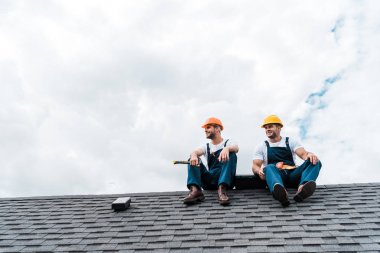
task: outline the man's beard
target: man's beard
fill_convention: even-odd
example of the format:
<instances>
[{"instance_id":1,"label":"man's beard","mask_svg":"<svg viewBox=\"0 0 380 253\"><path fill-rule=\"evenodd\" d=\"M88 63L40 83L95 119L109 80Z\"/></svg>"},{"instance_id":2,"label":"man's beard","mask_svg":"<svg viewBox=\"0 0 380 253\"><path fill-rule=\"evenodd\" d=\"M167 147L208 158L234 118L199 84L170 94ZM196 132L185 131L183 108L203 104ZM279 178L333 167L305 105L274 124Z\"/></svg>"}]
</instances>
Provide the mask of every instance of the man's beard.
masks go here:
<instances>
[{"instance_id":1,"label":"man's beard","mask_svg":"<svg viewBox=\"0 0 380 253\"><path fill-rule=\"evenodd\" d=\"M210 133L209 136L208 134L206 138L210 139L214 139L215 135L215 133Z\"/></svg>"},{"instance_id":2,"label":"man's beard","mask_svg":"<svg viewBox=\"0 0 380 253\"><path fill-rule=\"evenodd\" d=\"M278 135L274 132L273 131L271 135L267 135L269 139L275 139L277 136Z\"/></svg>"}]
</instances>

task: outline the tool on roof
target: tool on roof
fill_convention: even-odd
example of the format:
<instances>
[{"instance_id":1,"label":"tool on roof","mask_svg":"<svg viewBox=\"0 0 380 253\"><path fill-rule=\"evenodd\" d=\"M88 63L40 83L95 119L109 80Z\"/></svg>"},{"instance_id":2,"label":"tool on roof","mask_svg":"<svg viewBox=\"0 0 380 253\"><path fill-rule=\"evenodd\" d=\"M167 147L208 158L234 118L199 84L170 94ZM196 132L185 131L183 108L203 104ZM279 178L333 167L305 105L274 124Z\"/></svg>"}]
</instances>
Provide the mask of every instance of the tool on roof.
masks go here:
<instances>
[{"instance_id":1,"label":"tool on roof","mask_svg":"<svg viewBox=\"0 0 380 253\"><path fill-rule=\"evenodd\" d=\"M190 164L190 162L188 161L174 160L173 162L174 166L176 164Z\"/></svg>"},{"instance_id":2,"label":"tool on roof","mask_svg":"<svg viewBox=\"0 0 380 253\"><path fill-rule=\"evenodd\" d=\"M297 168L295 167L297 166L293 166L284 164L284 162L278 162L277 164L276 162L276 167L279 169L287 169L289 170Z\"/></svg>"},{"instance_id":3,"label":"tool on roof","mask_svg":"<svg viewBox=\"0 0 380 253\"><path fill-rule=\"evenodd\" d=\"M190 161L180 160L173 160L173 163L174 165L179 164L190 164ZM198 165L202 162L201 161L200 159L197 166L199 167L201 165Z\"/></svg>"},{"instance_id":4,"label":"tool on roof","mask_svg":"<svg viewBox=\"0 0 380 253\"><path fill-rule=\"evenodd\" d=\"M120 197L122 198L117 198L112 204L112 209L115 211L123 211L127 209L130 205L131 201L131 198L129 197Z\"/></svg>"}]
</instances>

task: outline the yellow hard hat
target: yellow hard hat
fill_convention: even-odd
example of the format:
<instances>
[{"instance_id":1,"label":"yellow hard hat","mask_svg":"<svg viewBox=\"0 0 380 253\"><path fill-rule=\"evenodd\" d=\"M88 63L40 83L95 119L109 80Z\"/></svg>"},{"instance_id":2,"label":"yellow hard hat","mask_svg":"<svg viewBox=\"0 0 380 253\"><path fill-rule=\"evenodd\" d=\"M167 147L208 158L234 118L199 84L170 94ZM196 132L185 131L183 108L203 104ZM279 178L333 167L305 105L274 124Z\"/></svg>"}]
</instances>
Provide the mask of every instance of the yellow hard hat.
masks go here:
<instances>
[{"instance_id":1,"label":"yellow hard hat","mask_svg":"<svg viewBox=\"0 0 380 253\"><path fill-rule=\"evenodd\" d=\"M203 123L202 128L204 128L208 125L212 124L219 125L221 128L222 131L224 128L221 121L218 119L214 117L209 117L211 118L208 118L204 124Z\"/></svg>"},{"instance_id":2,"label":"yellow hard hat","mask_svg":"<svg viewBox=\"0 0 380 253\"><path fill-rule=\"evenodd\" d=\"M270 124L277 124L281 125L282 128L283 126L283 124L279 117L275 115L270 115L265 118L263 123L261 127L264 128L265 125Z\"/></svg>"}]
</instances>

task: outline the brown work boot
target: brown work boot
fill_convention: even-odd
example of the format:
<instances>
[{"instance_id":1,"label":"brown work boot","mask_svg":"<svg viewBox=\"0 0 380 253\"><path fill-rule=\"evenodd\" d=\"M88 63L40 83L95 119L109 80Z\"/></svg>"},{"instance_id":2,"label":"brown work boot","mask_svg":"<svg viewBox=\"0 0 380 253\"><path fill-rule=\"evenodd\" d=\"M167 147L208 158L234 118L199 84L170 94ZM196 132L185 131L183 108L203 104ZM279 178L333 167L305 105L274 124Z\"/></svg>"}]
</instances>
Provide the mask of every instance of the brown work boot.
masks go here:
<instances>
[{"instance_id":1,"label":"brown work boot","mask_svg":"<svg viewBox=\"0 0 380 253\"><path fill-rule=\"evenodd\" d=\"M218 190L218 200L221 205L226 205L230 204L229 197L227 195L227 187L223 185L219 185Z\"/></svg>"},{"instance_id":2,"label":"brown work boot","mask_svg":"<svg viewBox=\"0 0 380 253\"><path fill-rule=\"evenodd\" d=\"M299 186L298 190L295 196L294 195L294 200L297 202L301 202L305 199L311 196L314 192L316 188L316 183L313 181L309 181L304 184Z\"/></svg>"},{"instance_id":3,"label":"brown work boot","mask_svg":"<svg viewBox=\"0 0 380 253\"><path fill-rule=\"evenodd\" d=\"M183 199L183 203L188 204L194 204L199 201L203 201L205 198L203 193L202 190L195 186L191 186L188 195Z\"/></svg>"},{"instance_id":4,"label":"brown work boot","mask_svg":"<svg viewBox=\"0 0 380 253\"><path fill-rule=\"evenodd\" d=\"M289 206L290 203L288 198L288 194L285 188L280 184L276 183L274 186L273 195L273 197L281 203L283 207L285 207Z\"/></svg>"}]
</instances>

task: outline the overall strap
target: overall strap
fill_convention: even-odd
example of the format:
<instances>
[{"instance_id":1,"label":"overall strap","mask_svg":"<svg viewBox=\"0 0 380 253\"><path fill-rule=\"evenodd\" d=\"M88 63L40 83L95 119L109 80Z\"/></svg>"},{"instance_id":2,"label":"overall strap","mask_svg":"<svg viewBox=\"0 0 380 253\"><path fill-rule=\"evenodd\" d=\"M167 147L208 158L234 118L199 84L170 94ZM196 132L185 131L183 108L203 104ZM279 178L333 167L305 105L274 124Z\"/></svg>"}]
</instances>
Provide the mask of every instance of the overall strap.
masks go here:
<instances>
[{"instance_id":1,"label":"overall strap","mask_svg":"<svg viewBox=\"0 0 380 253\"><path fill-rule=\"evenodd\" d=\"M210 154L210 150L209 143L206 144L206 149L207 159L209 159Z\"/></svg>"},{"instance_id":2,"label":"overall strap","mask_svg":"<svg viewBox=\"0 0 380 253\"><path fill-rule=\"evenodd\" d=\"M293 156L293 152L290 147L289 142L289 137L286 137L285 141L286 143L287 148L292 155L291 157L292 159L291 160L295 166L295 161Z\"/></svg>"},{"instance_id":3,"label":"overall strap","mask_svg":"<svg viewBox=\"0 0 380 253\"><path fill-rule=\"evenodd\" d=\"M285 140L286 145L289 150L290 150L289 141L289 137L286 137ZM269 145L268 141L265 141L267 147L269 147Z\"/></svg>"},{"instance_id":4,"label":"overall strap","mask_svg":"<svg viewBox=\"0 0 380 253\"><path fill-rule=\"evenodd\" d=\"M286 137L285 142L288 149L291 150L289 144L289 137Z\"/></svg>"},{"instance_id":5,"label":"overall strap","mask_svg":"<svg viewBox=\"0 0 380 253\"><path fill-rule=\"evenodd\" d=\"M226 145L229 140L230 139L227 139L224 144L224 147L226 147Z\"/></svg>"}]
</instances>

